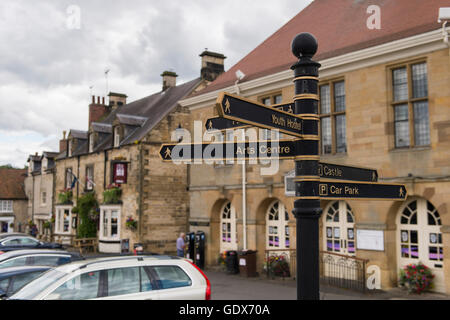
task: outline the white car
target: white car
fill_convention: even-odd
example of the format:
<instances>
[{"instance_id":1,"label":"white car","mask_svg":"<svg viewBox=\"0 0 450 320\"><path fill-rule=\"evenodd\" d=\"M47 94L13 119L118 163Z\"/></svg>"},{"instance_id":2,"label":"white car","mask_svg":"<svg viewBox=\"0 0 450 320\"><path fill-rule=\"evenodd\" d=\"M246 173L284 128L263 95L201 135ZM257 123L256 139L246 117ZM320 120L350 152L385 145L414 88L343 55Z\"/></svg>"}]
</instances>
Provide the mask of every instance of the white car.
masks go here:
<instances>
[{"instance_id":1,"label":"white car","mask_svg":"<svg viewBox=\"0 0 450 320\"><path fill-rule=\"evenodd\" d=\"M154 255L155 256L122 256L90 259L74 262L54 268L28 284L9 298L12 299L37 300L83 300L88 299L111 300L209 300L211 296L211 288L209 280L200 269L187 259L175 257Z\"/></svg>"}]
</instances>

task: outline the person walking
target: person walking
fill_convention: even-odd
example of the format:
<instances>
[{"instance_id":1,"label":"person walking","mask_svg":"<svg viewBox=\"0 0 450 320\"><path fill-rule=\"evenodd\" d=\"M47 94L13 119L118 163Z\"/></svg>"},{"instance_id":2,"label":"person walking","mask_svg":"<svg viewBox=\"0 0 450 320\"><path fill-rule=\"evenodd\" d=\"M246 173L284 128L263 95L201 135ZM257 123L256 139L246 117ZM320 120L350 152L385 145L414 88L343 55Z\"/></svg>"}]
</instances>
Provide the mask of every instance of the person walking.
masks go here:
<instances>
[{"instance_id":1,"label":"person walking","mask_svg":"<svg viewBox=\"0 0 450 320\"><path fill-rule=\"evenodd\" d=\"M176 242L177 254L177 256L182 257L184 257L184 250L186 246L185 242L184 241L185 235L184 233L180 233L179 237Z\"/></svg>"}]
</instances>

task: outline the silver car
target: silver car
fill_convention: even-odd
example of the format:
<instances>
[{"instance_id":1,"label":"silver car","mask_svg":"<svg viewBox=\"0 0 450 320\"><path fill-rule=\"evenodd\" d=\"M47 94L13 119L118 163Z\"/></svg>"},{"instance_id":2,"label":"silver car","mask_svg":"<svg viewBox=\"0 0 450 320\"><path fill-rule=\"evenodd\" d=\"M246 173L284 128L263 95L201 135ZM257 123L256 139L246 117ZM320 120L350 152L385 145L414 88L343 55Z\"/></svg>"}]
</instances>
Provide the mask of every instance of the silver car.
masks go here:
<instances>
[{"instance_id":1,"label":"silver car","mask_svg":"<svg viewBox=\"0 0 450 320\"><path fill-rule=\"evenodd\" d=\"M211 295L211 288L209 280L200 269L189 260L176 257L154 255L156 256L122 256L91 259L73 262L50 270L18 291L9 299L40 300L83 300L88 299L111 300L209 300Z\"/></svg>"}]
</instances>

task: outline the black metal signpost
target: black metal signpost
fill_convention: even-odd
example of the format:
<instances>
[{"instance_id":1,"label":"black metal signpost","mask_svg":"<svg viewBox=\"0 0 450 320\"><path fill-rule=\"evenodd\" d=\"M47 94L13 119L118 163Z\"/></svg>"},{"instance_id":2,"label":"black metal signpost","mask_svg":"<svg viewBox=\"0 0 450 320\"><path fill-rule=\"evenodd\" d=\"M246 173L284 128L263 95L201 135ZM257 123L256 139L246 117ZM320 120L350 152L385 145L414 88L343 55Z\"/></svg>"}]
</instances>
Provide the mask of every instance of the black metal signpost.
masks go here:
<instances>
[{"instance_id":1,"label":"black metal signpost","mask_svg":"<svg viewBox=\"0 0 450 320\"><path fill-rule=\"evenodd\" d=\"M269 129L276 129L295 138L294 140L229 142L218 142L195 144L162 144L159 155L163 161L217 160L244 159L295 159L295 196L293 213L296 219L297 271L297 299L302 300L319 300L319 221L322 211L320 204L320 199L342 199L391 200L400 201L406 199L407 193L405 186L398 184L378 184L378 172L373 169L319 162L319 138L318 131L319 123L318 106L319 102L318 87L318 71L320 64L312 60L318 45L314 36L308 33L301 33L294 38L291 44L293 54L300 60L291 67L294 72L294 103L269 106L227 93L221 93L216 102L216 106L220 117L208 119L205 125L207 130L220 130L242 128L253 126Z\"/></svg>"}]
</instances>

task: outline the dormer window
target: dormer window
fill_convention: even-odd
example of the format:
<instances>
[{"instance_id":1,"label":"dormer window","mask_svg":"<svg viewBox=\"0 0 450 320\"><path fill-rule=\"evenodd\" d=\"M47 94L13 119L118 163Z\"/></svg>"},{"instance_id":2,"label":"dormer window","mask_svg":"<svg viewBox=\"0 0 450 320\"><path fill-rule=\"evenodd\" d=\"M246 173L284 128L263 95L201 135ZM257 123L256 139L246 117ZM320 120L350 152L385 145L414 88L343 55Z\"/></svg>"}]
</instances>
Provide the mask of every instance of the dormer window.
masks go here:
<instances>
[{"instance_id":1,"label":"dormer window","mask_svg":"<svg viewBox=\"0 0 450 320\"><path fill-rule=\"evenodd\" d=\"M118 126L114 128L114 147L119 147L120 143L120 127Z\"/></svg>"},{"instance_id":2,"label":"dormer window","mask_svg":"<svg viewBox=\"0 0 450 320\"><path fill-rule=\"evenodd\" d=\"M92 132L89 137L89 153L92 153L94 149L94 135Z\"/></svg>"},{"instance_id":3,"label":"dormer window","mask_svg":"<svg viewBox=\"0 0 450 320\"><path fill-rule=\"evenodd\" d=\"M72 155L72 149L73 141L71 138L68 142L68 157L71 157Z\"/></svg>"}]
</instances>

